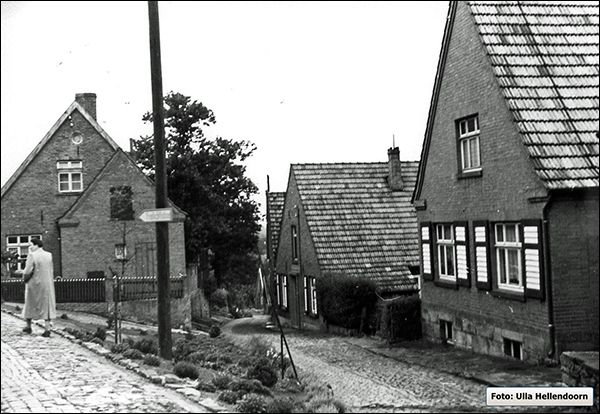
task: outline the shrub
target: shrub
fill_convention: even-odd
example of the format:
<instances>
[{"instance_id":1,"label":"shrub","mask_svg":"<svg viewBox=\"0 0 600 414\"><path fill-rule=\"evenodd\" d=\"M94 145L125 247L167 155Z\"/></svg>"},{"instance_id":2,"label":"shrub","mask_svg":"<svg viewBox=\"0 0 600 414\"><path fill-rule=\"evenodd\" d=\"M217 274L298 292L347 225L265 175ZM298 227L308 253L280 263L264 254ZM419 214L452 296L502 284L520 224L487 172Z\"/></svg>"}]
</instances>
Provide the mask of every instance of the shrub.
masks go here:
<instances>
[{"instance_id":1,"label":"shrub","mask_svg":"<svg viewBox=\"0 0 600 414\"><path fill-rule=\"evenodd\" d=\"M319 281L319 287L317 290L319 305L319 311L328 323L343 327L350 329L361 329L366 322L363 317L363 307L367 312L367 318L374 313L377 300L376 285L372 280L348 276L343 274L333 274L329 273L324 275Z\"/></svg>"},{"instance_id":2,"label":"shrub","mask_svg":"<svg viewBox=\"0 0 600 414\"><path fill-rule=\"evenodd\" d=\"M266 387L258 380L254 379L245 379L236 379L231 381L228 388L233 391L243 391L246 393L252 393L265 395L272 396L272 392Z\"/></svg>"},{"instance_id":3,"label":"shrub","mask_svg":"<svg viewBox=\"0 0 600 414\"><path fill-rule=\"evenodd\" d=\"M144 358L144 355L140 350L131 348L126 350L123 353L123 357L135 360Z\"/></svg>"},{"instance_id":4,"label":"shrub","mask_svg":"<svg viewBox=\"0 0 600 414\"><path fill-rule=\"evenodd\" d=\"M232 380L232 379L229 375L225 374L217 374L213 377L212 382L212 384L218 389L223 390L227 389Z\"/></svg>"},{"instance_id":5,"label":"shrub","mask_svg":"<svg viewBox=\"0 0 600 414\"><path fill-rule=\"evenodd\" d=\"M277 397L267 403L266 410L267 413L286 413L301 412L305 412L306 410L302 403L296 403L289 397Z\"/></svg>"},{"instance_id":6,"label":"shrub","mask_svg":"<svg viewBox=\"0 0 600 414\"><path fill-rule=\"evenodd\" d=\"M221 355L218 360L220 362L224 364L231 364L233 361L231 357L227 355Z\"/></svg>"},{"instance_id":7,"label":"shrub","mask_svg":"<svg viewBox=\"0 0 600 414\"><path fill-rule=\"evenodd\" d=\"M278 379L277 374L272 366L263 364L259 362L259 363L252 368L248 373L248 378L252 379L256 379L260 381L265 387L270 387L276 384Z\"/></svg>"},{"instance_id":8,"label":"shrub","mask_svg":"<svg viewBox=\"0 0 600 414\"><path fill-rule=\"evenodd\" d=\"M230 404L234 404L240 399L243 397L243 393L239 391L235 391L227 390L221 392L218 397L217 400Z\"/></svg>"},{"instance_id":9,"label":"shrub","mask_svg":"<svg viewBox=\"0 0 600 414\"><path fill-rule=\"evenodd\" d=\"M158 347L157 342L150 338L143 338L143 339L136 341L132 344L132 348L134 348L146 354L158 354Z\"/></svg>"},{"instance_id":10,"label":"shrub","mask_svg":"<svg viewBox=\"0 0 600 414\"><path fill-rule=\"evenodd\" d=\"M239 412L246 413L265 413L267 408L266 402L264 398L260 396L251 394L247 394L238 402L236 407Z\"/></svg>"},{"instance_id":11,"label":"shrub","mask_svg":"<svg viewBox=\"0 0 600 414\"><path fill-rule=\"evenodd\" d=\"M161 362L160 358L155 355L151 354L146 354L144 357L144 362L146 365L155 366L157 367L160 366Z\"/></svg>"},{"instance_id":12,"label":"shrub","mask_svg":"<svg viewBox=\"0 0 600 414\"><path fill-rule=\"evenodd\" d=\"M184 359L192 363L199 364L206 360L206 356L204 352L200 351L195 351L191 353Z\"/></svg>"},{"instance_id":13,"label":"shrub","mask_svg":"<svg viewBox=\"0 0 600 414\"><path fill-rule=\"evenodd\" d=\"M212 307L219 308L224 308L228 305L227 301L228 291L222 288L220 288L216 290L209 296L209 301Z\"/></svg>"},{"instance_id":14,"label":"shrub","mask_svg":"<svg viewBox=\"0 0 600 414\"><path fill-rule=\"evenodd\" d=\"M105 328L99 327L98 327L95 334L94 333L94 337L101 339L103 341L105 340L107 335L106 330Z\"/></svg>"},{"instance_id":15,"label":"shrub","mask_svg":"<svg viewBox=\"0 0 600 414\"><path fill-rule=\"evenodd\" d=\"M193 364L189 362L185 361L180 361L175 364L173 371L178 377L183 378L197 379L199 375L198 368Z\"/></svg>"},{"instance_id":16,"label":"shrub","mask_svg":"<svg viewBox=\"0 0 600 414\"><path fill-rule=\"evenodd\" d=\"M221 334L221 330L219 326L214 325L210 328L209 332L209 336L212 338L215 338L219 336Z\"/></svg>"},{"instance_id":17,"label":"shrub","mask_svg":"<svg viewBox=\"0 0 600 414\"><path fill-rule=\"evenodd\" d=\"M123 353L127 350L130 349L130 345L126 342L123 342L119 344L115 344L111 346L111 352L116 353L122 354Z\"/></svg>"},{"instance_id":18,"label":"shrub","mask_svg":"<svg viewBox=\"0 0 600 414\"><path fill-rule=\"evenodd\" d=\"M253 335L248 342L247 345L248 354L251 356L266 357L267 354L272 348L271 344L265 338Z\"/></svg>"},{"instance_id":19,"label":"shrub","mask_svg":"<svg viewBox=\"0 0 600 414\"><path fill-rule=\"evenodd\" d=\"M175 343L172 349L172 353L173 359L176 362L182 361L186 359L188 355L200 349L201 345L194 342L186 338L182 339L178 339Z\"/></svg>"}]
</instances>

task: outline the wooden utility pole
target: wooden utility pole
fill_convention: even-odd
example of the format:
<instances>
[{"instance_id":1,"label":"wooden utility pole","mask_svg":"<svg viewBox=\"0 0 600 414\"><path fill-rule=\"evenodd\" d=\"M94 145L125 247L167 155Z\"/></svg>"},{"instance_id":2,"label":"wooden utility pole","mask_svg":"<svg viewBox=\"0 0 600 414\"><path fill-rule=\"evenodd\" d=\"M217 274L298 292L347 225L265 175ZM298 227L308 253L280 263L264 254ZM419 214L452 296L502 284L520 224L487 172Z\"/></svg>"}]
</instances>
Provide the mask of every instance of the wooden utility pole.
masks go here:
<instances>
[{"instance_id":1,"label":"wooden utility pole","mask_svg":"<svg viewBox=\"0 0 600 414\"><path fill-rule=\"evenodd\" d=\"M167 193L164 124L161 59L158 2L148 0L150 42L151 74L153 113L154 141L155 164L156 208L167 208ZM168 360L172 360L171 311L170 305L169 244L169 222L156 222L157 264L157 286L159 351L161 357Z\"/></svg>"}]
</instances>

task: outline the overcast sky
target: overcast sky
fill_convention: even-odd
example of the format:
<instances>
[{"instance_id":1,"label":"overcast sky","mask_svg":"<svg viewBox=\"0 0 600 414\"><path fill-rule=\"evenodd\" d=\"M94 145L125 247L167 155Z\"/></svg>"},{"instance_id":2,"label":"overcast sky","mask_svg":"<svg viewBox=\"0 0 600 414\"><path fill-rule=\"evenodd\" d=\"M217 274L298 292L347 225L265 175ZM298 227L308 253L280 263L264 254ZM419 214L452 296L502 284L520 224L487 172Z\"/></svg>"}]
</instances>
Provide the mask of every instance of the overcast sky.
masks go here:
<instances>
[{"instance_id":1,"label":"overcast sky","mask_svg":"<svg viewBox=\"0 0 600 414\"><path fill-rule=\"evenodd\" d=\"M254 142L258 149L247 163L247 174L261 190L258 199L263 213L268 174L272 191L286 191L290 163L353 162L384 162L393 141L400 148L402 160L419 160L447 11L448 2L274 2L160 2L159 11L164 95L171 90L191 97L214 111L218 122L207 135ZM125 150L129 150L129 139L152 133L152 127L141 122L143 113L152 110L147 2L24 2L2 1L1 163L3 185L74 100L76 93L92 92L97 94L97 118L101 127Z\"/></svg>"}]
</instances>

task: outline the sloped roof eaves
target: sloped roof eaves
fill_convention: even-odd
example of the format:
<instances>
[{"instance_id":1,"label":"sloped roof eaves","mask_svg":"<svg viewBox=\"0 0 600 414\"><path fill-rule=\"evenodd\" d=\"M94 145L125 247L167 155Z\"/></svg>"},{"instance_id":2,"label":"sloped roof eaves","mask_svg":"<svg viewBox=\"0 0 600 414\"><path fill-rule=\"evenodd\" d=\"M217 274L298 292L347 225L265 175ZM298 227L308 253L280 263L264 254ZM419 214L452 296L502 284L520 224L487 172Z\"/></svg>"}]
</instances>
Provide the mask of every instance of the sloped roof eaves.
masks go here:
<instances>
[{"instance_id":1,"label":"sloped roof eaves","mask_svg":"<svg viewBox=\"0 0 600 414\"><path fill-rule=\"evenodd\" d=\"M107 134L93 117L86 112L78 102L74 101L61 116L27 157L1 189L1 198L9 190L23 172L33 160L38 155L60 127L75 110L78 110L81 114L92 126L108 143L115 151L120 148L112 138Z\"/></svg>"},{"instance_id":2,"label":"sloped roof eaves","mask_svg":"<svg viewBox=\"0 0 600 414\"><path fill-rule=\"evenodd\" d=\"M91 183L87 186L85 190L71 206L58 220L59 225L70 220L80 207L93 192L98 184L110 170L112 165L114 164L119 156L124 156L139 172L143 178L148 184L149 186L154 187L155 185L153 181L145 175L141 169L130 156L119 148L107 162L100 172ZM175 209L175 219L185 219L187 213L182 210L169 199L168 200L169 206Z\"/></svg>"},{"instance_id":3,"label":"sloped roof eaves","mask_svg":"<svg viewBox=\"0 0 600 414\"><path fill-rule=\"evenodd\" d=\"M419 264L416 213L410 201L416 178L418 162L402 162L402 176L405 186L403 191L390 192L386 182L388 163L295 164L291 166L293 170L321 269L325 272L342 272L355 276L365 276L375 281L381 291L416 290L415 280L407 269L409 265Z\"/></svg>"},{"instance_id":4,"label":"sloped roof eaves","mask_svg":"<svg viewBox=\"0 0 600 414\"><path fill-rule=\"evenodd\" d=\"M548 189L584 188L599 187L598 150L598 125L600 121L600 109L598 96L600 51L599 26L599 7L597 2L488 2L470 1L469 5L494 71L538 175Z\"/></svg>"},{"instance_id":5,"label":"sloped roof eaves","mask_svg":"<svg viewBox=\"0 0 600 414\"><path fill-rule=\"evenodd\" d=\"M285 192L269 192L267 195L267 209L271 234L267 236L271 237L270 241L272 250L270 253L272 259L276 260L276 256L279 240L279 236L281 228L281 223L283 216L283 212L285 200Z\"/></svg>"}]
</instances>

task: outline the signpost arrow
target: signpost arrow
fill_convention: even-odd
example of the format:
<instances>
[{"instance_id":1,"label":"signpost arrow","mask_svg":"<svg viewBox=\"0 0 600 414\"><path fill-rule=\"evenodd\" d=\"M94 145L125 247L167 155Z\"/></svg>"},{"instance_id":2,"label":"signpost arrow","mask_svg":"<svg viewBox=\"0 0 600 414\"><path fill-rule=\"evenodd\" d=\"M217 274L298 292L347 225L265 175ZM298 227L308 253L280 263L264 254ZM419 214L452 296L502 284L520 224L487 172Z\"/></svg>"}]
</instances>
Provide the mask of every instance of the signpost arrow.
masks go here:
<instances>
[{"instance_id":1,"label":"signpost arrow","mask_svg":"<svg viewBox=\"0 0 600 414\"><path fill-rule=\"evenodd\" d=\"M148 209L143 211L139 217L139 219L145 222L173 222L173 208L158 208L156 209Z\"/></svg>"}]
</instances>

